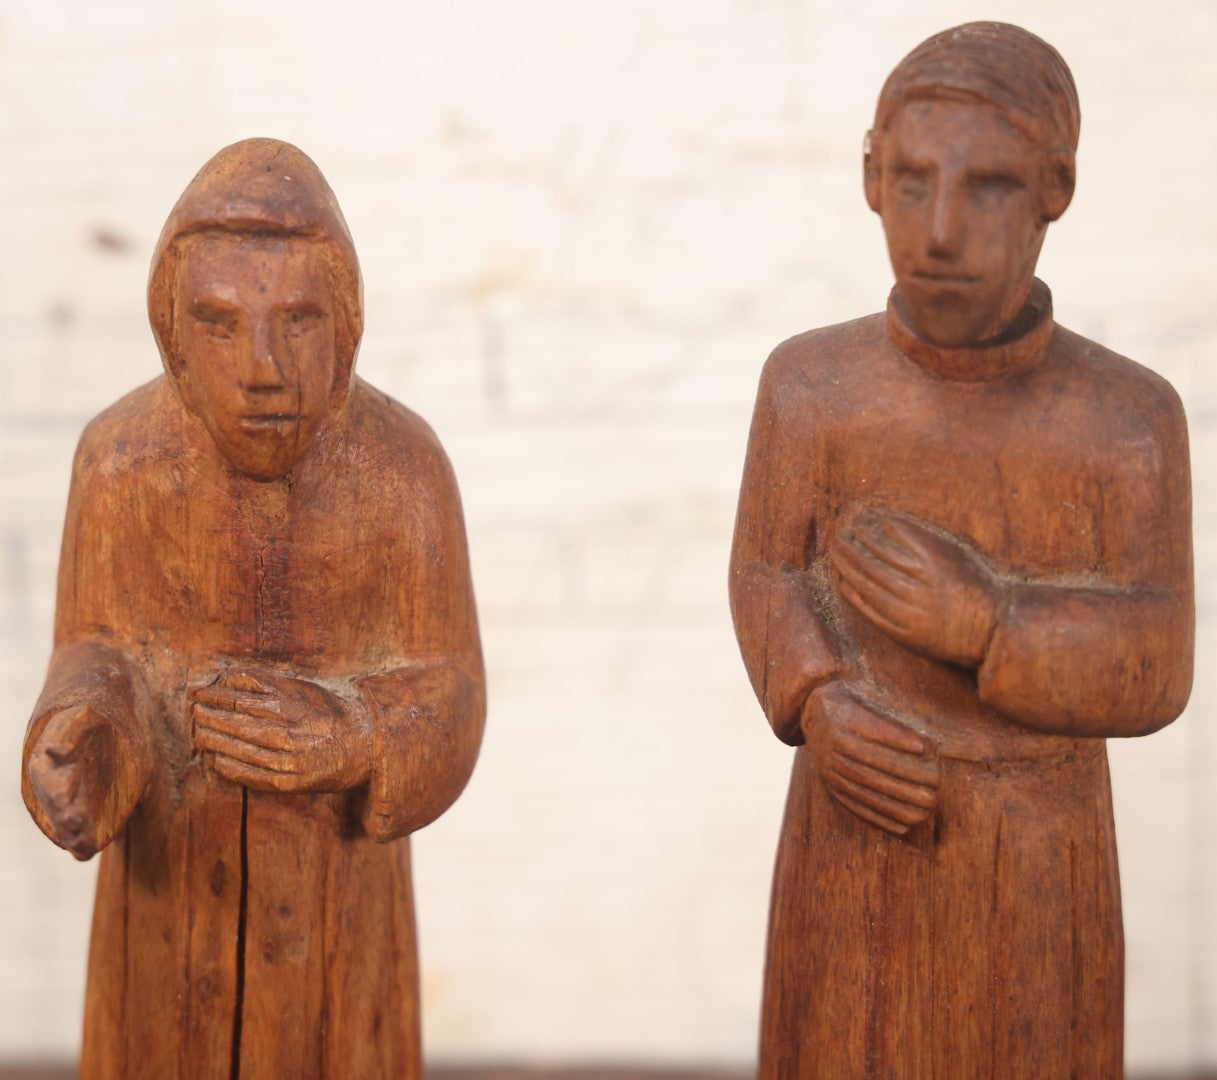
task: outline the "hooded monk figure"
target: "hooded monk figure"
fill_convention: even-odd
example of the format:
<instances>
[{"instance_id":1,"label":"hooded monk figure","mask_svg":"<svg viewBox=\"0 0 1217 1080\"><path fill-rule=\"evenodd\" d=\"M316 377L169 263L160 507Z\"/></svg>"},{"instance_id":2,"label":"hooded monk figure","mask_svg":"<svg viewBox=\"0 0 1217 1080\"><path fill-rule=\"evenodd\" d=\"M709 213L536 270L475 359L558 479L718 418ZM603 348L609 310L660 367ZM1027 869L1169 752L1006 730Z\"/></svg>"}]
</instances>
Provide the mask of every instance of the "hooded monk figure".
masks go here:
<instances>
[{"instance_id":1,"label":"hooded monk figure","mask_svg":"<svg viewBox=\"0 0 1217 1080\"><path fill-rule=\"evenodd\" d=\"M741 494L730 581L734 621L750 679L777 736L797 747L775 874L761 1036L761 1080L1116 1078L1122 1075L1123 942L1105 738L1148 734L1175 719L1187 700L1192 673L1193 613L1188 452L1183 412L1175 392L1157 375L1059 326L1034 267L1048 226L1073 196L1079 116L1075 86L1060 56L1040 39L1009 24L975 23L942 33L921 45L895 69L881 95L865 161L865 194L882 221L897 282L884 313L797 336L776 348L762 374Z\"/></svg>"},{"instance_id":2,"label":"hooded monk figure","mask_svg":"<svg viewBox=\"0 0 1217 1080\"><path fill-rule=\"evenodd\" d=\"M167 374L134 391L88 424L76 454L61 557L53 658L25 743L22 794L41 830L82 860L102 851L89 964L82 1074L83 1078L421 1078L416 950L407 835L442 814L460 792L474 764L484 717L484 679L460 504L451 468L433 433L419 417L351 375L362 326L361 283L351 239L332 193L310 158L288 144L259 138L221 150L188 186L165 225L152 262L148 308Z\"/></svg>"}]
</instances>

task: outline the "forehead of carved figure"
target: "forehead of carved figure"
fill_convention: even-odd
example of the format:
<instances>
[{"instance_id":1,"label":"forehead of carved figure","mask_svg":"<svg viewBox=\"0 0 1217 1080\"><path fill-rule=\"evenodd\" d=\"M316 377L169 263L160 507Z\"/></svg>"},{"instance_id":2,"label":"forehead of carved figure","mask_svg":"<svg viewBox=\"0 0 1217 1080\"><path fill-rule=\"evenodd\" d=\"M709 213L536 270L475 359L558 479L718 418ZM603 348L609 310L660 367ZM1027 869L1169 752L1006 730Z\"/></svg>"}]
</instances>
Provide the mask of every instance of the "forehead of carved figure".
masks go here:
<instances>
[{"instance_id":1,"label":"forehead of carved figure","mask_svg":"<svg viewBox=\"0 0 1217 1080\"><path fill-rule=\"evenodd\" d=\"M265 480L283 475L307 451L327 413L335 372L334 297L323 251L303 236L216 232L186 239L179 256L174 337L183 395L189 407L203 420L221 453L240 471Z\"/></svg>"}]
</instances>

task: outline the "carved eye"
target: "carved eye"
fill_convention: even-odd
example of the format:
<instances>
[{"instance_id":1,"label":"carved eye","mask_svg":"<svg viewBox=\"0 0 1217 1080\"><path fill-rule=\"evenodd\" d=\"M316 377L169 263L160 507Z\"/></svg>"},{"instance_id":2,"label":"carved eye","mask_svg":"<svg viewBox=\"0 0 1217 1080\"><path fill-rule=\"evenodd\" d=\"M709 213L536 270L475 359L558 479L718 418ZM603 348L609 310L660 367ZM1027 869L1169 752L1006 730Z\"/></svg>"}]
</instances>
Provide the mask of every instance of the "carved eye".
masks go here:
<instances>
[{"instance_id":1,"label":"carved eye","mask_svg":"<svg viewBox=\"0 0 1217 1080\"><path fill-rule=\"evenodd\" d=\"M325 317L325 312L319 308L308 306L306 307L292 308L285 311L284 316L284 325L287 333L293 336L297 336L308 332L321 325Z\"/></svg>"},{"instance_id":2,"label":"carved eye","mask_svg":"<svg viewBox=\"0 0 1217 1080\"><path fill-rule=\"evenodd\" d=\"M970 178L968 186L970 197L974 203L982 205L995 205L1003 201L1012 194L1025 188L1023 182L1015 176L1005 173L993 173L974 176Z\"/></svg>"},{"instance_id":3,"label":"carved eye","mask_svg":"<svg viewBox=\"0 0 1217 1080\"><path fill-rule=\"evenodd\" d=\"M900 170L896 176L896 190L903 199L910 201L919 201L929 196L931 184L928 174L920 170Z\"/></svg>"},{"instance_id":4,"label":"carved eye","mask_svg":"<svg viewBox=\"0 0 1217 1080\"><path fill-rule=\"evenodd\" d=\"M223 340L231 338L237 329L237 316L235 312L206 303L194 303L191 308L191 314L195 321L208 336Z\"/></svg>"}]
</instances>

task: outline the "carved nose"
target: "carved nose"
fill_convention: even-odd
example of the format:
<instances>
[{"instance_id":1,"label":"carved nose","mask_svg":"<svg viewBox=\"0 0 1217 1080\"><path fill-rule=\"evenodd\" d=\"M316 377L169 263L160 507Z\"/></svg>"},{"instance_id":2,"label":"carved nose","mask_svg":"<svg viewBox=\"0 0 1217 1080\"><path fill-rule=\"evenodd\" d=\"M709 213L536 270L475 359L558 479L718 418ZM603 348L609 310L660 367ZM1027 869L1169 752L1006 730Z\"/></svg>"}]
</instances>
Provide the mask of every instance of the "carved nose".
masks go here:
<instances>
[{"instance_id":1,"label":"carved nose","mask_svg":"<svg viewBox=\"0 0 1217 1080\"><path fill-rule=\"evenodd\" d=\"M263 325L256 328L251 345L252 349L245 382L246 389L255 390L275 390L283 388L285 384L283 366L278 357L279 344L275 339L270 327Z\"/></svg>"},{"instance_id":2,"label":"carved nose","mask_svg":"<svg viewBox=\"0 0 1217 1080\"><path fill-rule=\"evenodd\" d=\"M928 246L930 254L939 257L951 257L959 254L962 246L964 230L963 216L958 197L953 193L948 191L939 194L935 201Z\"/></svg>"}]
</instances>

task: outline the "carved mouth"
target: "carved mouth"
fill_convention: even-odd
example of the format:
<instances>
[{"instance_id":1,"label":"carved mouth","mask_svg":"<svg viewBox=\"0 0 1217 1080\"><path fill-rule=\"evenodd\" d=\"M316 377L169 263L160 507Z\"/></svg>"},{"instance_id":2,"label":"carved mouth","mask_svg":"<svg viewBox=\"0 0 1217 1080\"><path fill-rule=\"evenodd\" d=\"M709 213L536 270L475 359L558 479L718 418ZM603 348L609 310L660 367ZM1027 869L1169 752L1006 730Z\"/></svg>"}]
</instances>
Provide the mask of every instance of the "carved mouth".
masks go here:
<instances>
[{"instance_id":1,"label":"carved mouth","mask_svg":"<svg viewBox=\"0 0 1217 1080\"><path fill-rule=\"evenodd\" d=\"M301 418L298 414L279 413L271 414L256 414L244 416L240 420L240 426L251 431L279 430L287 426L299 423Z\"/></svg>"},{"instance_id":2,"label":"carved mouth","mask_svg":"<svg viewBox=\"0 0 1217 1080\"><path fill-rule=\"evenodd\" d=\"M980 281L979 277L970 275L946 273L933 271L917 271L912 276L916 280L937 285L949 285L960 286L973 285Z\"/></svg>"}]
</instances>

